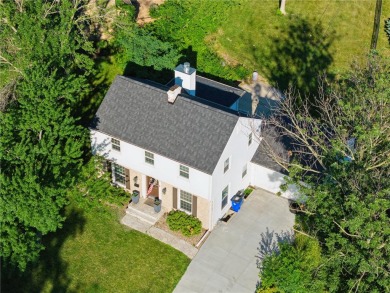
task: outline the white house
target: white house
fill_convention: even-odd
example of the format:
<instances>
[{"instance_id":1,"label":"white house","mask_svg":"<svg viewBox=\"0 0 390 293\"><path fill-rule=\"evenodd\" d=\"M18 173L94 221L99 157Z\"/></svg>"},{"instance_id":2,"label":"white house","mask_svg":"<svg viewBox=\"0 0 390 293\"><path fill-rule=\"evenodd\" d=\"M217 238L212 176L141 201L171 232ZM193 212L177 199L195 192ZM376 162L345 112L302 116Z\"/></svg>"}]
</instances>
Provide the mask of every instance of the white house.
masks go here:
<instances>
[{"instance_id":1,"label":"white house","mask_svg":"<svg viewBox=\"0 0 390 293\"><path fill-rule=\"evenodd\" d=\"M242 103L251 95L243 90L225 85L196 75L196 70L186 63L175 68L175 77L170 85L163 85L147 80L117 76L107 93L97 113L91 131L91 140L93 152L103 156L112 163L113 181L127 190L131 191L138 190L141 196L141 200L151 196L160 198L165 209L179 209L198 217L205 229L212 229L231 207L231 199L237 192L252 184L274 192L278 190L277 183L267 183L268 172L281 175L277 180L283 180L283 175L274 170L261 167L261 159L252 161L260 143L253 137L260 135L261 120L248 116L250 110L237 106Z\"/></svg>"}]
</instances>

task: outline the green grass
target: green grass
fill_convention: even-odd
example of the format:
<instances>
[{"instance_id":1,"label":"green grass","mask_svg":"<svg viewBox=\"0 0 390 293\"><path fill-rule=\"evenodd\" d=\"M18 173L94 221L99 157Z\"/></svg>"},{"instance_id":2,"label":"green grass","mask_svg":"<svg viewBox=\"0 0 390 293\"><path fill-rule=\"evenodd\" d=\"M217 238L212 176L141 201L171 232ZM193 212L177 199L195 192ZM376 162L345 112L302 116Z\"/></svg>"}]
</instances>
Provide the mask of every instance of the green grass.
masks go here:
<instances>
[{"instance_id":1,"label":"green grass","mask_svg":"<svg viewBox=\"0 0 390 293\"><path fill-rule=\"evenodd\" d=\"M288 38L288 27L298 19L308 19L312 25L320 24L324 30L321 38L329 38L334 33L335 39L329 49L333 59L330 69L335 73L344 72L354 59L362 60L369 51L375 10L375 0L352 0L348 1L332 0L313 1L303 0L288 0L286 6L287 16L277 15L278 1L258 1L240 0L241 5L236 6L230 11L226 21L222 25L214 37L208 38L214 41L211 44L218 53L233 64L237 63L242 64L247 68L257 69L262 73L265 58L272 58L276 41ZM390 48L384 32L383 22L390 14L390 1L383 1L381 24L377 49L385 55L390 55ZM302 35L306 33L301 31Z\"/></svg>"},{"instance_id":2,"label":"green grass","mask_svg":"<svg viewBox=\"0 0 390 293\"><path fill-rule=\"evenodd\" d=\"M63 228L46 239L46 249L42 254L38 264L28 269L26 273L18 277L14 275L10 281L3 277L2 284L3 292L171 292L185 271L189 263L189 259L183 254L169 246L141 233L127 228L119 223L118 214L112 208L102 207L84 211L68 206L68 219L65 223Z\"/></svg>"}]
</instances>

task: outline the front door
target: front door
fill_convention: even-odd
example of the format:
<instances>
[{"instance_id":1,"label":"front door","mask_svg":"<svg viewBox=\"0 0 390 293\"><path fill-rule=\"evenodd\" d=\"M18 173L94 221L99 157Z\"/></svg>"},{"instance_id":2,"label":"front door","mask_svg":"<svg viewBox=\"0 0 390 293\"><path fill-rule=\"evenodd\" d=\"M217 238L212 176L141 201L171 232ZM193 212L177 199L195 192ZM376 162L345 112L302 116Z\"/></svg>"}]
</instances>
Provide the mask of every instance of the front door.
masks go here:
<instances>
[{"instance_id":1,"label":"front door","mask_svg":"<svg viewBox=\"0 0 390 293\"><path fill-rule=\"evenodd\" d=\"M157 180L152 177L147 176L146 179L146 183L147 197L152 197L159 198L159 187L158 180Z\"/></svg>"}]
</instances>

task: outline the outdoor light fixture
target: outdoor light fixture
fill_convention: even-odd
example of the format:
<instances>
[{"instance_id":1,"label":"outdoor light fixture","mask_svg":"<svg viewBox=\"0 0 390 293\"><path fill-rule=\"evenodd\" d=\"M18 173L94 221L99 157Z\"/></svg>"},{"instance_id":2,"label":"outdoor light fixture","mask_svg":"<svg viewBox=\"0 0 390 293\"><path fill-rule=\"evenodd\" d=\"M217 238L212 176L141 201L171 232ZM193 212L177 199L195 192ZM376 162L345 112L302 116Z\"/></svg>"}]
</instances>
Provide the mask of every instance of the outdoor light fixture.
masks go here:
<instances>
[{"instance_id":1,"label":"outdoor light fixture","mask_svg":"<svg viewBox=\"0 0 390 293\"><path fill-rule=\"evenodd\" d=\"M165 186L162 190L162 193L165 194L166 194L167 188Z\"/></svg>"},{"instance_id":2,"label":"outdoor light fixture","mask_svg":"<svg viewBox=\"0 0 390 293\"><path fill-rule=\"evenodd\" d=\"M134 183L137 183L138 181L138 176L135 176L133 179Z\"/></svg>"}]
</instances>

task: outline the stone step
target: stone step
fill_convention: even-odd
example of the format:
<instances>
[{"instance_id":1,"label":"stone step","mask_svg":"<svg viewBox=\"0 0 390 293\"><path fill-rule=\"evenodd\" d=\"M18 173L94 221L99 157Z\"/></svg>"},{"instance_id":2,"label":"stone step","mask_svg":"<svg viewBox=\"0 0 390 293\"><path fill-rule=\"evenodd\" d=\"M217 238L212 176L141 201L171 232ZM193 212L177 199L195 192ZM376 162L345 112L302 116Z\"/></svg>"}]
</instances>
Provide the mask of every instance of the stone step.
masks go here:
<instances>
[{"instance_id":1,"label":"stone step","mask_svg":"<svg viewBox=\"0 0 390 293\"><path fill-rule=\"evenodd\" d=\"M126 208L126 213L146 222L152 225L154 225L158 220L162 214L164 212L160 211L160 213L155 213L154 208L140 203L136 205L132 204L129 204L127 210Z\"/></svg>"},{"instance_id":2,"label":"stone step","mask_svg":"<svg viewBox=\"0 0 390 293\"><path fill-rule=\"evenodd\" d=\"M152 227L152 224L148 223L145 221L131 215L131 214L127 214L122 218L121 223L135 230L145 233Z\"/></svg>"}]
</instances>

